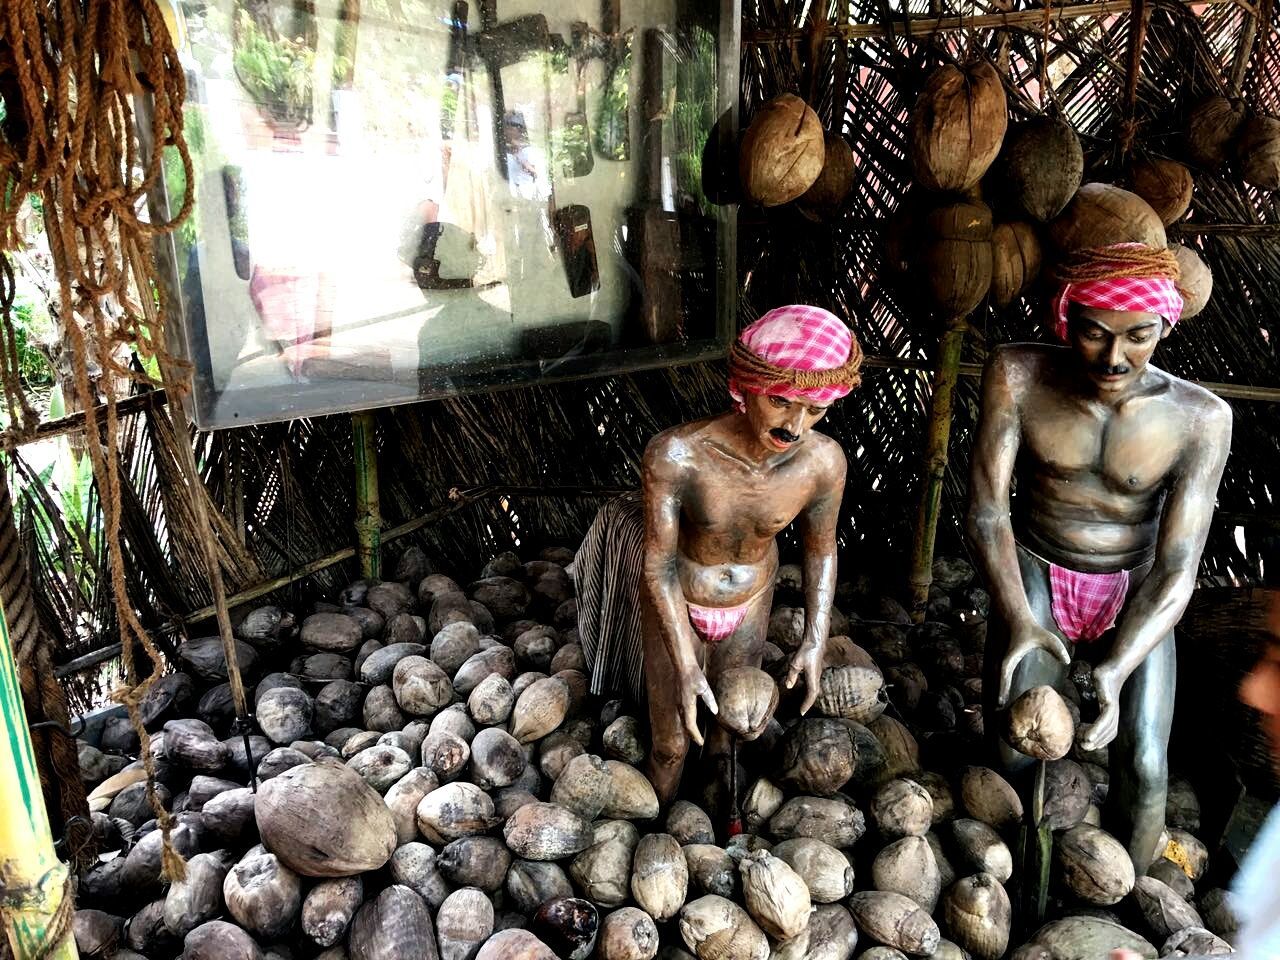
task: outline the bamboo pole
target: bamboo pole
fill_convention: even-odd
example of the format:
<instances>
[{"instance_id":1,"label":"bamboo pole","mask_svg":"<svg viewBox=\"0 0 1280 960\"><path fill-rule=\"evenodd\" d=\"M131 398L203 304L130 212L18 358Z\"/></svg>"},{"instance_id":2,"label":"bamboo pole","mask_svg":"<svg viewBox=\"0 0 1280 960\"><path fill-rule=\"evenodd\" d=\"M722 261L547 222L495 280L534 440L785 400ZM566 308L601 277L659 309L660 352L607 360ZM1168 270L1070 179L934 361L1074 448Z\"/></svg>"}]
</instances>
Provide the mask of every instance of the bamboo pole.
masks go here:
<instances>
[{"instance_id":1,"label":"bamboo pole","mask_svg":"<svg viewBox=\"0 0 1280 960\"><path fill-rule=\"evenodd\" d=\"M939 364L934 383L930 420L926 437L925 480L919 505L913 545L909 583L911 587L911 615L916 622L922 622L932 580L932 569L943 482L946 474L955 389L959 378L961 353L967 324L964 317L953 317L948 322L940 341Z\"/></svg>"},{"instance_id":2,"label":"bamboo pole","mask_svg":"<svg viewBox=\"0 0 1280 960\"><path fill-rule=\"evenodd\" d=\"M68 883L68 869L56 856L23 705L16 664L4 612L0 606L0 709L5 735L0 741L0 892L0 915L15 960L73 960L78 956L71 930L72 905Z\"/></svg>"},{"instance_id":3,"label":"bamboo pole","mask_svg":"<svg viewBox=\"0 0 1280 960\"><path fill-rule=\"evenodd\" d=\"M372 412L365 411L352 414L355 479L355 524L361 573L364 579L379 579L381 572L381 522L377 458L375 440L375 422Z\"/></svg>"}]
</instances>

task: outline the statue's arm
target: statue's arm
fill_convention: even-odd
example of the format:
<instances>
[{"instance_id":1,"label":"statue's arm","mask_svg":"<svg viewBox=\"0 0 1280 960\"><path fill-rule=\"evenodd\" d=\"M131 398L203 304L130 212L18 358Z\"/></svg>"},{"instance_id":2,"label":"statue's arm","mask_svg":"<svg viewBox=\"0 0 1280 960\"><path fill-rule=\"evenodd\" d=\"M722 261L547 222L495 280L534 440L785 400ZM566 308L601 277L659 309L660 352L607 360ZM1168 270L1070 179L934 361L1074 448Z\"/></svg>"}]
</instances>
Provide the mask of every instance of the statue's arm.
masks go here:
<instances>
[{"instance_id":1,"label":"statue's arm","mask_svg":"<svg viewBox=\"0 0 1280 960\"><path fill-rule=\"evenodd\" d=\"M814 497L801 514L800 530L804 552L803 577L806 611L804 645L815 645L823 649L829 632L831 606L834 595L837 573L837 529L848 464L839 445L833 442L826 448Z\"/></svg>"},{"instance_id":2,"label":"statue's arm","mask_svg":"<svg viewBox=\"0 0 1280 960\"><path fill-rule=\"evenodd\" d=\"M983 379L981 413L971 459L970 504L967 520L968 538L986 577L996 610L1012 630L1034 623L1020 573L1010 511L1010 496L1012 477L1020 442L1021 426L1017 392L1026 371L1006 350L996 349L990 358Z\"/></svg>"},{"instance_id":3,"label":"statue's arm","mask_svg":"<svg viewBox=\"0 0 1280 960\"><path fill-rule=\"evenodd\" d=\"M1118 687L1175 627L1189 602L1195 583L1200 559L1209 533L1218 488L1230 448L1231 412L1228 405L1213 397L1197 415L1188 432L1192 439L1164 505L1152 568L1135 593L1118 624L1116 640L1109 656L1102 665L1113 670Z\"/></svg>"},{"instance_id":4,"label":"statue's arm","mask_svg":"<svg viewBox=\"0 0 1280 960\"><path fill-rule=\"evenodd\" d=\"M688 616L687 604L679 582L677 557L682 494L686 472L690 467L682 441L662 433L646 447L642 465L642 483L645 519L643 576L646 595L654 607L662 640L678 672L697 667L695 641Z\"/></svg>"}]
</instances>

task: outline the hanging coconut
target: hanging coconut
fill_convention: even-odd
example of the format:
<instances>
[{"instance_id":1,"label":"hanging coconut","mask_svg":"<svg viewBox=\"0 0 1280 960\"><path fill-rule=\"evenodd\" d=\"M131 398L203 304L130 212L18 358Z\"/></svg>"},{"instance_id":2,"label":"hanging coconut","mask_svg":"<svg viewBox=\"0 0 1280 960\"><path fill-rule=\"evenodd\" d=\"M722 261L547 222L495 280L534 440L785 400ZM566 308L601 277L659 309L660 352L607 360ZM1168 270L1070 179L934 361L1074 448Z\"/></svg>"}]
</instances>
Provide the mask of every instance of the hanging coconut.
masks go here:
<instances>
[{"instance_id":1,"label":"hanging coconut","mask_svg":"<svg viewBox=\"0 0 1280 960\"><path fill-rule=\"evenodd\" d=\"M782 94L762 106L755 114L743 140L739 157L739 172L742 188L748 197L763 206L776 206L793 200L805 193L818 178L823 168L825 156L824 133L816 113L800 98L792 94Z\"/></svg>"},{"instance_id":2,"label":"hanging coconut","mask_svg":"<svg viewBox=\"0 0 1280 960\"><path fill-rule=\"evenodd\" d=\"M1040 242L1034 228L1026 222L996 224L993 230L991 243L992 253L992 269L991 292L993 299L1000 308L1006 307L1034 281L1040 272L1042 258Z\"/></svg>"},{"instance_id":3,"label":"hanging coconut","mask_svg":"<svg viewBox=\"0 0 1280 960\"><path fill-rule=\"evenodd\" d=\"M820 220L830 218L840 211L853 186L855 165L853 152L846 140L838 133L828 131L825 135L825 156L822 171L809 189L797 199L797 207L810 218Z\"/></svg>"},{"instance_id":4,"label":"hanging coconut","mask_svg":"<svg viewBox=\"0 0 1280 960\"><path fill-rule=\"evenodd\" d=\"M1230 155L1232 145L1246 116L1243 104L1220 96L1215 96L1204 101L1193 110L1189 118L1186 139L1187 154L1195 163L1212 171L1220 167Z\"/></svg>"},{"instance_id":5,"label":"hanging coconut","mask_svg":"<svg viewBox=\"0 0 1280 960\"><path fill-rule=\"evenodd\" d=\"M912 110L910 124L910 154L917 180L930 190L960 192L977 185L999 152L1007 128L1007 105L1003 85L998 73L988 62L977 62L963 69L950 65L939 67L929 77Z\"/></svg>"},{"instance_id":6,"label":"hanging coconut","mask_svg":"<svg viewBox=\"0 0 1280 960\"><path fill-rule=\"evenodd\" d=\"M1210 269L1196 251L1182 244L1171 243L1168 248L1174 255L1178 263L1180 273L1178 288L1184 299L1184 304L1181 316L1183 320L1193 317L1202 312L1212 294L1213 284L1213 276Z\"/></svg>"},{"instance_id":7,"label":"hanging coconut","mask_svg":"<svg viewBox=\"0 0 1280 960\"><path fill-rule=\"evenodd\" d=\"M1080 187L1084 167L1083 154L1079 139L1073 127L1064 118L1038 117L1012 127L1006 139L1002 155L1000 183L1010 199L1035 220L1043 223L1053 219L1065 208Z\"/></svg>"},{"instance_id":8,"label":"hanging coconut","mask_svg":"<svg viewBox=\"0 0 1280 960\"><path fill-rule=\"evenodd\" d=\"M1249 118L1242 123L1235 145L1235 149L1241 175L1245 182L1265 190L1280 189L1280 119L1264 116Z\"/></svg>"},{"instance_id":9,"label":"hanging coconut","mask_svg":"<svg viewBox=\"0 0 1280 960\"><path fill-rule=\"evenodd\" d=\"M925 273L923 278L935 307L947 316L965 316L974 309L990 289L992 276L992 219L990 209L981 203L957 202L936 208L926 216L921 226L919 238L922 248L920 263Z\"/></svg>"},{"instance_id":10,"label":"hanging coconut","mask_svg":"<svg viewBox=\"0 0 1280 960\"><path fill-rule=\"evenodd\" d=\"M1167 227L1185 215L1190 205L1194 188L1194 180L1190 171L1185 165L1172 160L1161 158L1148 158L1134 162L1130 172L1130 179L1134 193L1146 200Z\"/></svg>"},{"instance_id":11,"label":"hanging coconut","mask_svg":"<svg viewBox=\"0 0 1280 960\"><path fill-rule=\"evenodd\" d=\"M1060 253L1067 254L1084 249L1129 242L1136 242L1158 249L1166 248L1166 234L1160 218L1147 202L1137 195L1110 184L1093 182L1083 185L1067 207L1049 226L1049 238Z\"/></svg>"}]
</instances>

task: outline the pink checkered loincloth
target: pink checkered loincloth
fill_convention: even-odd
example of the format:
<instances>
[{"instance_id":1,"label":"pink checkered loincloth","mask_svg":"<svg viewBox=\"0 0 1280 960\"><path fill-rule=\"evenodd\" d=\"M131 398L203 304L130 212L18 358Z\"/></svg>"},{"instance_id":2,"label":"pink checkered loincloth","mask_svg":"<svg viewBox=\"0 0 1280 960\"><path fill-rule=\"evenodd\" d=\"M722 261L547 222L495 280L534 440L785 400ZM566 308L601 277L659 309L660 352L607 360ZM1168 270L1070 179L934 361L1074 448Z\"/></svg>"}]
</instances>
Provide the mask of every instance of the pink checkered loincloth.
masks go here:
<instances>
[{"instance_id":1,"label":"pink checkered loincloth","mask_svg":"<svg viewBox=\"0 0 1280 960\"><path fill-rule=\"evenodd\" d=\"M691 624L706 643L716 643L730 636L738 629L745 617L751 601L737 606L724 608L708 607L687 603L688 612Z\"/></svg>"},{"instance_id":2,"label":"pink checkered loincloth","mask_svg":"<svg viewBox=\"0 0 1280 960\"><path fill-rule=\"evenodd\" d=\"M1055 620L1066 638L1074 642L1090 642L1096 640L1114 626L1126 600L1130 581L1130 572L1126 570L1104 573L1087 573L1070 570L1051 563L1049 567L1052 612Z\"/></svg>"}]
</instances>

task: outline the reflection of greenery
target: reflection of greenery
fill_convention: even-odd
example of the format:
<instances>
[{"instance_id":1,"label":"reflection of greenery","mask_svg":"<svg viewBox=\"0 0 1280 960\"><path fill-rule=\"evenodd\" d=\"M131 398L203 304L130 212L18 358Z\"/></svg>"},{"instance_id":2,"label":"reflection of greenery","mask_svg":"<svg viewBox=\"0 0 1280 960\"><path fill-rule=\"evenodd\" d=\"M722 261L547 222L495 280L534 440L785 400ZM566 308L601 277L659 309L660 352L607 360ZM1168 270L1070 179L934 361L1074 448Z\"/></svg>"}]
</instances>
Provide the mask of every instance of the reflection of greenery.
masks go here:
<instances>
[{"instance_id":1,"label":"reflection of greenery","mask_svg":"<svg viewBox=\"0 0 1280 960\"><path fill-rule=\"evenodd\" d=\"M676 98L673 110L673 157L678 194L691 197L706 214L711 214L711 205L703 193L701 171L703 146L715 122L717 101L716 38L704 26L691 27L687 44L681 44L681 50L689 52L678 59L676 66Z\"/></svg>"},{"instance_id":2,"label":"reflection of greenery","mask_svg":"<svg viewBox=\"0 0 1280 960\"><path fill-rule=\"evenodd\" d=\"M233 62L237 76L247 93L279 123L301 127L310 121L312 93L312 75L315 53L304 37L272 39L265 34L247 11L241 9L238 18L238 36Z\"/></svg>"},{"instance_id":3,"label":"reflection of greenery","mask_svg":"<svg viewBox=\"0 0 1280 960\"><path fill-rule=\"evenodd\" d=\"M587 127L585 113L570 114L570 116L581 118L581 122L558 124L555 129L553 152L555 166L567 177L577 176L592 168L591 144Z\"/></svg>"},{"instance_id":4,"label":"reflection of greenery","mask_svg":"<svg viewBox=\"0 0 1280 960\"><path fill-rule=\"evenodd\" d=\"M629 32L618 40L620 47L617 67L606 80L595 128L595 146L600 155L606 159L623 160L628 158L629 126L629 86L633 63L632 48L632 34Z\"/></svg>"}]
</instances>

